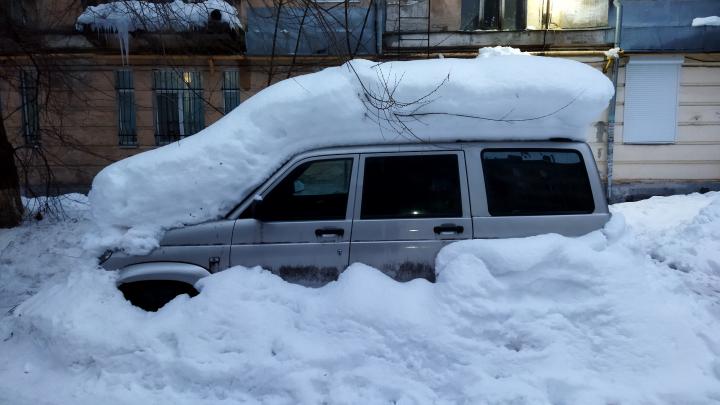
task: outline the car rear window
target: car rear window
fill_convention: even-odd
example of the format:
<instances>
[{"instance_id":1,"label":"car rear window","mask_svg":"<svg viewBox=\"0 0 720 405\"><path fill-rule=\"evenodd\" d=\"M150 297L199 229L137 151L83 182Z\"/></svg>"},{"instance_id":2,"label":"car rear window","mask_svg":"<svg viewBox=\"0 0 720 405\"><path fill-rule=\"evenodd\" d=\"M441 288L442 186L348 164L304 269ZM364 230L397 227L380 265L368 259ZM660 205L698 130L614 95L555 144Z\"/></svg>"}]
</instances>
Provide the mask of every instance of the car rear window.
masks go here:
<instances>
[{"instance_id":1,"label":"car rear window","mask_svg":"<svg viewBox=\"0 0 720 405\"><path fill-rule=\"evenodd\" d=\"M428 154L426 155L366 157L365 162L362 198L361 219L416 218L439 218L462 217L462 210L458 158L456 154Z\"/></svg>"},{"instance_id":2,"label":"car rear window","mask_svg":"<svg viewBox=\"0 0 720 405\"><path fill-rule=\"evenodd\" d=\"M593 213L595 207L591 187L582 154L573 150L535 149L487 149L482 151L482 161L489 213L494 216L553 215Z\"/></svg>"}]
</instances>

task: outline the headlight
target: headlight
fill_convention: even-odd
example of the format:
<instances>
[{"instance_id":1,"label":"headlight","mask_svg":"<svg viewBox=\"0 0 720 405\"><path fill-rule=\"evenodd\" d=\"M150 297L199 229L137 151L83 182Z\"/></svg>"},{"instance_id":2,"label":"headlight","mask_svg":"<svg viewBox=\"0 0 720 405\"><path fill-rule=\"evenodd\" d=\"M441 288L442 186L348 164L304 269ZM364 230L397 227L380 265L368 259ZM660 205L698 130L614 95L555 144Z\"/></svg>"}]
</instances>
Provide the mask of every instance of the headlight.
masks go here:
<instances>
[{"instance_id":1,"label":"headlight","mask_svg":"<svg viewBox=\"0 0 720 405\"><path fill-rule=\"evenodd\" d=\"M104 263L112 256L113 252L112 250L108 249L102 255L98 257L99 263L100 264L102 265Z\"/></svg>"}]
</instances>

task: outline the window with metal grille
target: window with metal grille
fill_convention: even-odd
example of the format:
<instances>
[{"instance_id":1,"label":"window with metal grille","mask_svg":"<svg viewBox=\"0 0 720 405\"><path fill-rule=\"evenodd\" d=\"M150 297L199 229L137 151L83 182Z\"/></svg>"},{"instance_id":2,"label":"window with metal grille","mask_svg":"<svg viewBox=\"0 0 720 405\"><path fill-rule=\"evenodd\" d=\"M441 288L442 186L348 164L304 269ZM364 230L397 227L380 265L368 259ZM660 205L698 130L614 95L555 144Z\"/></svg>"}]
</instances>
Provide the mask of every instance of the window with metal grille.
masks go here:
<instances>
[{"instance_id":1,"label":"window with metal grille","mask_svg":"<svg viewBox=\"0 0 720 405\"><path fill-rule=\"evenodd\" d=\"M234 70L223 71L223 89L224 111L225 115L229 112L240 104L239 75L239 71Z\"/></svg>"},{"instance_id":2,"label":"window with metal grille","mask_svg":"<svg viewBox=\"0 0 720 405\"><path fill-rule=\"evenodd\" d=\"M153 88L155 96L155 136L157 145L164 145L194 134L204 128L204 108L202 78L201 73L196 71L156 70L153 74Z\"/></svg>"},{"instance_id":3,"label":"window with metal grille","mask_svg":"<svg viewBox=\"0 0 720 405\"><path fill-rule=\"evenodd\" d=\"M118 120L119 146L133 146L137 145L136 123L135 111L134 94L133 75L131 70L119 70L115 72L118 109Z\"/></svg>"},{"instance_id":4,"label":"window with metal grille","mask_svg":"<svg viewBox=\"0 0 720 405\"><path fill-rule=\"evenodd\" d=\"M25 143L32 144L39 142L40 138L39 129L38 92L37 79L38 79L37 72L23 70L20 77L22 106L22 126Z\"/></svg>"}]
</instances>

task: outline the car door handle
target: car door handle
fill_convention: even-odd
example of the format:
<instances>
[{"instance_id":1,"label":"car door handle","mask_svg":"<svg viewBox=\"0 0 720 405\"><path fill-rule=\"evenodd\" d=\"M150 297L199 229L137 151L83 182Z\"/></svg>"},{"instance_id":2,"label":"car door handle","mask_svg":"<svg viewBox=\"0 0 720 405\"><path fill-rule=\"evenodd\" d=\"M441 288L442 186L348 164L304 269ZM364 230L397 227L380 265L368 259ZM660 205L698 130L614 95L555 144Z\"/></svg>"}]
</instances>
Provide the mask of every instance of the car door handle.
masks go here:
<instances>
[{"instance_id":1,"label":"car door handle","mask_svg":"<svg viewBox=\"0 0 720 405\"><path fill-rule=\"evenodd\" d=\"M464 227L459 225L451 224L443 224L433 227L434 233L442 235L453 234L460 234L464 232Z\"/></svg>"},{"instance_id":2,"label":"car door handle","mask_svg":"<svg viewBox=\"0 0 720 405\"><path fill-rule=\"evenodd\" d=\"M321 238L323 238L333 236L343 237L344 235L344 229L340 228L322 228L320 229L316 229L315 232L316 237Z\"/></svg>"}]
</instances>

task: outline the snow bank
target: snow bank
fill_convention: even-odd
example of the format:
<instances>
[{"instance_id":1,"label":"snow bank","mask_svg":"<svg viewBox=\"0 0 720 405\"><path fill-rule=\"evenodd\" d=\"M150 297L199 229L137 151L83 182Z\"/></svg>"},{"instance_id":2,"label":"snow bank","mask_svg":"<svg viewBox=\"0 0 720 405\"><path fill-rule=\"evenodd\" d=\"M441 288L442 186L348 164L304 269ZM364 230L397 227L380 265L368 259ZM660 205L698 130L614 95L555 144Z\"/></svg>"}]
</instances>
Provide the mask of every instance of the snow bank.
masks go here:
<instances>
[{"instance_id":1,"label":"snow bank","mask_svg":"<svg viewBox=\"0 0 720 405\"><path fill-rule=\"evenodd\" d=\"M694 27L701 26L720 26L720 17L718 16L710 16L706 17L702 17L694 18L692 22L692 26Z\"/></svg>"},{"instance_id":2,"label":"snow bank","mask_svg":"<svg viewBox=\"0 0 720 405\"><path fill-rule=\"evenodd\" d=\"M651 257L645 249L663 230L707 248L707 257L720 262L720 193L618 205L605 229L579 238L545 235L521 239L464 241L447 246L437 258L438 283L417 280L401 284L366 266L354 263L336 281L318 290L292 285L261 269L233 268L200 281L201 294L192 299L181 296L156 313L146 313L129 305L114 287L114 273L96 269L94 258L76 253L83 233L68 225L64 240L56 231L39 228L4 231L16 235L28 233L27 244L41 251L56 250L68 254L55 264L25 258L25 250L6 250L2 257L11 267L20 262L15 278L43 280L41 290L10 313L0 312L0 404L126 404L130 403L217 404L247 403L304 404L423 404L436 403L509 404L709 404L720 400L720 313L712 314L707 308L717 307L718 288L705 291L707 300L684 283L698 271L677 271ZM685 254L681 246L667 247L668 262ZM662 213L666 228L656 228L653 213ZM44 277L46 264L57 273L52 279ZM621 214L628 213L627 228Z\"/></svg>"},{"instance_id":3,"label":"snow bank","mask_svg":"<svg viewBox=\"0 0 720 405\"><path fill-rule=\"evenodd\" d=\"M477 139L494 140L523 139L532 140L562 137L583 140L586 127L602 112L613 93L612 84L602 73L582 63L564 59L513 55L472 59L444 59L379 63L361 60L277 83L257 94L214 124L195 135L172 144L125 159L107 167L95 177L90 195L94 216L100 223L129 227L169 227L206 221L223 215L291 156L312 148L327 146L391 142L448 141Z\"/></svg>"}]
</instances>

